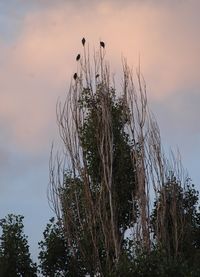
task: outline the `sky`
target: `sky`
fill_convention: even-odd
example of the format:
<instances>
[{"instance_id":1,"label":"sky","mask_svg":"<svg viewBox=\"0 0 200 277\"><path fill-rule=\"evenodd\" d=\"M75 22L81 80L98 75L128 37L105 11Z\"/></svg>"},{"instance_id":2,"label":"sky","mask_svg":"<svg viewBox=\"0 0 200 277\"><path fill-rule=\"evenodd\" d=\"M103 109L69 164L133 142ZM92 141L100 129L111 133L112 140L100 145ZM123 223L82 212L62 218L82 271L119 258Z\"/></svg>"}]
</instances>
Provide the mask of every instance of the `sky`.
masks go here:
<instances>
[{"instance_id":1,"label":"sky","mask_svg":"<svg viewBox=\"0 0 200 277\"><path fill-rule=\"evenodd\" d=\"M53 214L48 204L47 195L47 190L49 179L48 171L50 151L52 142L58 140L58 130L56 122L56 101L67 93L72 76L77 66L75 59L77 53L82 51L81 41L82 37L86 38L91 50L98 49L100 39L106 42L106 58L110 63L111 71L116 75L116 80L120 80L122 56L127 58L128 63L132 68L137 68L140 56L141 70L146 81L149 104L157 119L160 129L163 142L166 150L179 148L184 166L198 189L200 189L199 161L200 153L200 126L199 122L200 114L200 38L199 34L200 18L199 14L200 6L200 1L196 0L134 0L80 1L58 0L0 0L0 219L9 213L25 215L25 231L29 238L30 247L33 259L36 260L38 251L37 242L42 239L42 233L49 219Z\"/></svg>"}]
</instances>

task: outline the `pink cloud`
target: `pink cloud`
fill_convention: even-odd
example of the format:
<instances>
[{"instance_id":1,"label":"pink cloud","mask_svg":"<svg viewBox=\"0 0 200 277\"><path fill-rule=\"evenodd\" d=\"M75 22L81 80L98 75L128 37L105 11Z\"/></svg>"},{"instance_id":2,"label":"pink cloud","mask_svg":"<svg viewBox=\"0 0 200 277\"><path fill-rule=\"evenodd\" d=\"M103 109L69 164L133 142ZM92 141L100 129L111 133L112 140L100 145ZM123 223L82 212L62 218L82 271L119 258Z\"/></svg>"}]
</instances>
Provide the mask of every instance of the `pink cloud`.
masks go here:
<instances>
[{"instance_id":1,"label":"pink cloud","mask_svg":"<svg viewBox=\"0 0 200 277\"><path fill-rule=\"evenodd\" d=\"M27 14L24 20L24 24L12 48L8 48L0 42L1 55L0 72L0 116L10 126L14 140L24 147L36 149L43 147L52 132L56 128L55 107L57 97L63 94L67 89L71 77L76 68L75 56L82 50L80 40L84 35L90 43L91 52L97 46L99 39L104 39L106 43L107 58L111 61L111 65L116 73L121 72L121 55L125 56L131 66L137 66L139 54L141 58L141 67L149 88L149 98L162 100L168 97L173 97L174 92L200 86L200 80L199 76L200 68L199 56L200 48L200 41L198 28L200 21L197 12L200 8L199 2L189 1L182 3L167 1L168 5L162 5L152 1L143 3L139 2L124 4L114 4L114 2L101 1L90 6L90 4L86 7L64 2L41 11L37 11Z\"/></svg>"}]
</instances>

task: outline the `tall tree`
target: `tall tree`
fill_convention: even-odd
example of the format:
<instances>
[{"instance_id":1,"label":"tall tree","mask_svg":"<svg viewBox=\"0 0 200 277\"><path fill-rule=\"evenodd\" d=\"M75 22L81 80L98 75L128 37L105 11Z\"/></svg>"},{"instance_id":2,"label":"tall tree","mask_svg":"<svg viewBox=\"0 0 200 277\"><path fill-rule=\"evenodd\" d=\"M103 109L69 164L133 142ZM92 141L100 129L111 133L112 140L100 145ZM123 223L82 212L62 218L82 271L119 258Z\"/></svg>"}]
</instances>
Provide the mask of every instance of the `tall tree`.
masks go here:
<instances>
[{"instance_id":1,"label":"tall tree","mask_svg":"<svg viewBox=\"0 0 200 277\"><path fill-rule=\"evenodd\" d=\"M77 77L72 82L64 106L60 102L57 107L57 116L60 135L64 143L64 158L57 156L55 164L53 156L50 161L50 199L59 218L62 218L66 240L76 260L76 253L80 253L80 258L88 273L93 275L99 273L107 276L116 272L121 259L126 256L125 245L125 233L128 228L134 229L134 238L139 241L144 249L150 249L149 214L149 177L151 169L149 165L153 166L154 161L150 159L150 150L157 157L157 151L159 147L156 135L159 131L148 110L145 83L138 69L136 76L136 86L130 69L124 60L123 67L123 79L122 92L117 92L111 78L108 65L104 59L105 52L100 48L100 52L95 54L94 65L90 64L90 55L84 46L84 52L78 63ZM156 150L152 149L151 143L158 146Z\"/></svg>"},{"instance_id":2,"label":"tall tree","mask_svg":"<svg viewBox=\"0 0 200 277\"><path fill-rule=\"evenodd\" d=\"M54 157L53 152L50 161L50 177L49 198L58 217L62 220L65 238L75 265L85 270L85 274L105 276L123 276L121 266L134 260L135 249L139 246L141 250L149 255L152 249L150 213L150 201L149 192L153 193L158 200L161 190L166 183L169 170L174 167L165 159L162 149L159 128L147 105L146 86L139 68L134 75L124 60L123 65L122 85L118 91L112 80L108 63L105 60L105 52L104 45L100 47L100 51L94 55L94 63L90 62L91 56L84 43L83 52L78 60L78 66L75 78L73 78L64 104L58 102L57 109L57 117L59 132L64 146L63 157L58 154ZM127 247L128 241L126 237L127 231L131 232L130 247ZM166 215L163 212L161 219L162 223Z\"/></svg>"},{"instance_id":3,"label":"tall tree","mask_svg":"<svg viewBox=\"0 0 200 277\"><path fill-rule=\"evenodd\" d=\"M37 273L36 265L32 261L30 257L28 242L23 230L24 229L23 220L24 216L18 215L8 214L5 218L0 220L0 226L2 229L2 234L0 238L0 276L4 277L23 276L37 276L36 271Z\"/></svg>"}]
</instances>

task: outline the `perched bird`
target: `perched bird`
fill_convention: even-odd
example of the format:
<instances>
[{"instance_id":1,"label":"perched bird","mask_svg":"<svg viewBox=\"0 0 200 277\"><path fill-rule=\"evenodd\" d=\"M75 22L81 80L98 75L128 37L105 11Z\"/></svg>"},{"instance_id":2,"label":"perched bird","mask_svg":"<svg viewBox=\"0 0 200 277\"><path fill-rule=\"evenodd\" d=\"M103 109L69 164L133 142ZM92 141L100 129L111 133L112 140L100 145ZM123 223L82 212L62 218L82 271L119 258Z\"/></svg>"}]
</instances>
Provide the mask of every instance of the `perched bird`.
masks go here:
<instances>
[{"instance_id":1,"label":"perched bird","mask_svg":"<svg viewBox=\"0 0 200 277\"><path fill-rule=\"evenodd\" d=\"M100 46L104 48L105 48L105 43L102 41L100 41Z\"/></svg>"},{"instance_id":2,"label":"perched bird","mask_svg":"<svg viewBox=\"0 0 200 277\"><path fill-rule=\"evenodd\" d=\"M76 60L77 62L80 58L80 54L78 54L76 58Z\"/></svg>"},{"instance_id":3,"label":"perched bird","mask_svg":"<svg viewBox=\"0 0 200 277\"><path fill-rule=\"evenodd\" d=\"M78 76L77 77L77 73L73 73L75 74L73 76L74 80L76 80Z\"/></svg>"},{"instance_id":4,"label":"perched bird","mask_svg":"<svg viewBox=\"0 0 200 277\"><path fill-rule=\"evenodd\" d=\"M84 46L86 41L84 37L83 36L82 43L83 47Z\"/></svg>"}]
</instances>

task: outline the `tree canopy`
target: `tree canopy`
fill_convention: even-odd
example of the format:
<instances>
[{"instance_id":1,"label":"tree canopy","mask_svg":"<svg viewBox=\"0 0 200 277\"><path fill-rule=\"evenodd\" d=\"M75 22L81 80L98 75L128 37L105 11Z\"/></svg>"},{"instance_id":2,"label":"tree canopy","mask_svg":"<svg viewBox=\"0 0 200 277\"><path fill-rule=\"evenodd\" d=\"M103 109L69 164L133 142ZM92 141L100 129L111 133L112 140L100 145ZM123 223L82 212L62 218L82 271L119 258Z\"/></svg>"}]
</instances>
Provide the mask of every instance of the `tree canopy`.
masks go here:
<instances>
[{"instance_id":1,"label":"tree canopy","mask_svg":"<svg viewBox=\"0 0 200 277\"><path fill-rule=\"evenodd\" d=\"M4 277L23 276L37 276L36 271L37 273L36 265L32 261L30 257L28 242L23 230L24 227L23 222L23 216L10 214L4 218L0 220L0 226L2 229L2 234L0 238L0 276Z\"/></svg>"}]
</instances>

